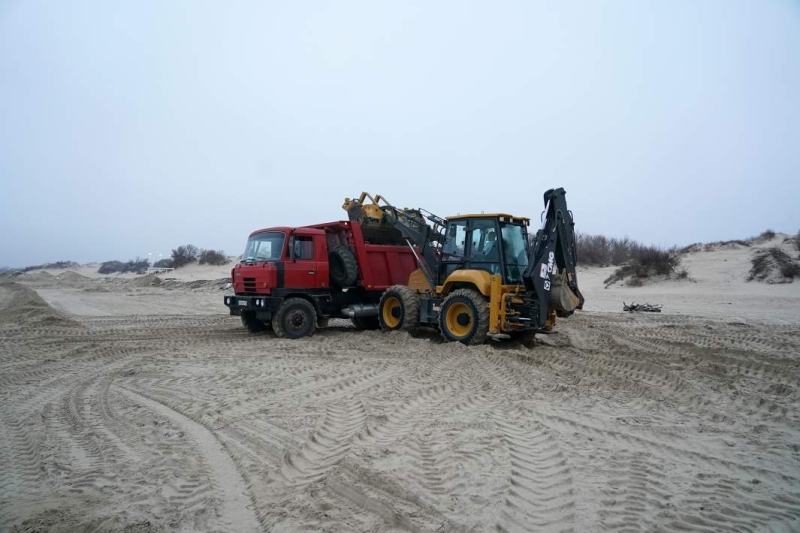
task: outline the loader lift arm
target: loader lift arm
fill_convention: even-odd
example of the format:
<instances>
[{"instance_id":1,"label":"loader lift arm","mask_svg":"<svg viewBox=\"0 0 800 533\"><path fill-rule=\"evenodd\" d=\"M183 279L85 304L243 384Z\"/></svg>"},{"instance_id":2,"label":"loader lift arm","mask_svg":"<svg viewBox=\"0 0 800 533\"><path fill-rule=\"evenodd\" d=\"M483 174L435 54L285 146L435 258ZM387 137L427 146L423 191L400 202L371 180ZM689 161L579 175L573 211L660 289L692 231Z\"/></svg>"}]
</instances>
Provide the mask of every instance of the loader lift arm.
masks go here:
<instances>
[{"instance_id":1,"label":"loader lift arm","mask_svg":"<svg viewBox=\"0 0 800 533\"><path fill-rule=\"evenodd\" d=\"M440 250L444 239L443 229L447 223L444 219L424 209L397 208L381 195L373 196L363 191L358 199L346 198L343 207L348 213L350 219L361 222L365 234L380 235L390 243L394 232L402 243L409 246L417 259L418 265L431 287L436 286ZM419 255L415 247L420 251Z\"/></svg>"},{"instance_id":2,"label":"loader lift arm","mask_svg":"<svg viewBox=\"0 0 800 533\"><path fill-rule=\"evenodd\" d=\"M545 208L542 227L537 232L529 251L528 264L523 274L526 289L536 295L539 327L544 328L551 308L562 316L569 316L576 309L582 309L585 300L578 287L576 270L577 258L573 215L568 209L565 197L566 191L562 188L548 190L544 194Z\"/></svg>"}]
</instances>

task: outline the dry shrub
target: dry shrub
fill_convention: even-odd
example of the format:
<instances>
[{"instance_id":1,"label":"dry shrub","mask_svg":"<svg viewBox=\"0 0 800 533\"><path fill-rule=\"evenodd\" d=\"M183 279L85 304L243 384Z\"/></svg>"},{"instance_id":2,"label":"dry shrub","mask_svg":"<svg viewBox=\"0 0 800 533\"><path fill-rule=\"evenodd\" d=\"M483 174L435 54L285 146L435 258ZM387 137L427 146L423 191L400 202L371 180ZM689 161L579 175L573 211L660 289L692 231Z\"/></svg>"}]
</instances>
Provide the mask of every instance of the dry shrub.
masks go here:
<instances>
[{"instance_id":1,"label":"dry shrub","mask_svg":"<svg viewBox=\"0 0 800 533\"><path fill-rule=\"evenodd\" d=\"M39 265L32 266L28 266L20 270L23 272L28 272L33 270L46 269L64 269L77 268L81 266L73 261L56 261L58 262L47 263Z\"/></svg>"},{"instance_id":2,"label":"dry shrub","mask_svg":"<svg viewBox=\"0 0 800 533\"><path fill-rule=\"evenodd\" d=\"M199 256L199 264L208 264L216 266L226 265L229 261L227 255L221 250L203 250Z\"/></svg>"},{"instance_id":3,"label":"dry shrub","mask_svg":"<svg viewBox=\"0 0 800 533\"><path fill-rule=\"evenodd\" d=\"M146 272L149 266L149 260L144 259L137 258L126 262L116 261L106 261L101 264L97 272L102 274L121 273L125 273L132 272L141 274Z\"/></svg>"},{"instance_id":4,"label":"dry shrub","mask_svg":"<svg viewBox=\"0 0 800 533\"><path fill-rule=\"evenodd\" d=\"M196 260L197 260L200 251L196 246L190 244L184 245L172 250L171 256L172 260L172 266L175 268L179 268Z\"/></svg>"},{"instance_id":5,"label":"dry shrub","mask_svg":"<svg viewBox=\"0 0 800 533\"><path fill-rule=\"evenodd\" d=\"M632 258L634 250L642 247L642 245L627 237L621 239L611 238L601 235L592 235L576 232L576 246L578 253L578 259L581 264L597 266L607 266L611 265L618 266L623 264Z\"/></svg>"},{"instance_id":6,"label":"dry shrub","mask_svg":"<svg viewBox=\"0 0 800 533\"><path fill-rule=\"evenodd\" d=\"M669 277L674 273L676 268L680 265L681 259L679 251L675 248L666 249L650 246L637 245L631 248L631 257L629 261L615 270L613 274L604 280L606 286L629 277L628 285L635 286L640 286L643 279L655 276L664 276ZM682 280L688 276L688 271L684 268L679 276ZM640 285L635 285L634 278L638 281Z\"/></svg>"}]
</instances>

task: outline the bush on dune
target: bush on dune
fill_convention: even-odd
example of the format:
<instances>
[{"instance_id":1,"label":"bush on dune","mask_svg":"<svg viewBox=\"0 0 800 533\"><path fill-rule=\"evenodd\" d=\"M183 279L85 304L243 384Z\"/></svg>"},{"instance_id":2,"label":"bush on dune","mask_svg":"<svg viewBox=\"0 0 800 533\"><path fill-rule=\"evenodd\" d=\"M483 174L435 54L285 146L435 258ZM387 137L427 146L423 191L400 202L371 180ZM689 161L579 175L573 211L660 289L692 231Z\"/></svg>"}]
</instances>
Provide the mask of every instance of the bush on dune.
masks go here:
<instances>
[{"instance_id":1,"label":"bush on dune","mask_svg":"<svg viewBox=\"0 0 800 533\"><path fill-rule=\"evenodd\" d=\"M195 245L187 244L172 250L171 256L172 266L174 268L179 268L197 260L200 251Z\"/></svg>"},{"instance_id":2,"label":"bush on dune","mask_svg":"<svg viewBox=\"0 0 800 533\"><path fill-rule=\"evenodd\" d=\"M628 285L635 286L641 286L644 279L662 276L669 278L675 273L678 279L688 279L689 273L685 268L676 273L676 268L680 265L681 261L680 253L676 248L664 249L658 247L635 244L631 250L629 260L614 271L604 282L606 286L628 278Z\"/></svg>"},{"instance_id":3,"label":"bush on dune","mask_svg":"<svg viewBox=\"0 0 800 533\"><path fill-rule=\"evenodd\" d=\"M229 261L227 255L221 250L203 250L199 256L199 265L207 264L217 266L226 265Z\"/></svg>"},{"instance_id":4,"label":"bush on dune","mask_svg":"<svg viewBox=\"0 0 800 533\"><path fill-rule=\"evenodd\" d=\"M102 274L123 273L133 272L139 274L145 274L150 265L149 260L137 258L126 262L116 261L106 261L101 264L97 272Z\"/></svg>"},{"instance_id":5,"label":"bush on dune","mask_svg":"<svg viewBox=\"0 0 800 533\"><path fill-rule=\"evenodd\" d=\"M750 272L747 281L757 280L762 281L768 280L772 282L772 278L778 276L792 281L795 277L800 278L800 264L787 253L778 247L772 247L759 251L752 259Z\"/></svg>"}]
</instances>

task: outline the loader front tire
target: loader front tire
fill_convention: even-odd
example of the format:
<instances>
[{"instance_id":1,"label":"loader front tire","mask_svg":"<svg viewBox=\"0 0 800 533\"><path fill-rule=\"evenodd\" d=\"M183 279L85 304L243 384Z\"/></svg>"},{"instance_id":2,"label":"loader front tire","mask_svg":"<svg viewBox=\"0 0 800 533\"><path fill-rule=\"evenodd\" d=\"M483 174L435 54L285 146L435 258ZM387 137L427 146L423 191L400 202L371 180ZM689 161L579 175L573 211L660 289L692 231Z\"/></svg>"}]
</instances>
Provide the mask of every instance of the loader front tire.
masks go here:
<instances>
[{"instance_id":1,"label":"loader front tire","mask_svg":"<svg viewBox=\"0 0 800 533\"><path fill-rule=\"evenodd\" d=\"M380 327L383 331L408 331L415 328L419 325L420 305L419 296L412 290L408 287L403 285L395 285L386 290L380 299L378 316Z\"/></svg>"},{"instance_id":2,"label":"loader front tire","mask_svg":"<svg viewBox=\"0 0 800 533\"><path fill-rule=\"evenodd\" d=\"M466 345L480 344L486 341L489 328L489 309L487 299L474 289L459 289L448 295L443 302L439 317L440 331L446 342L460 342Z\"/></svg>"},{"instance_id":3,"label":"loader front tire","mask_svg":"<svg viewBox=\"0 0 800 533\"><path fill-rule=\"evenodd\" d=\"M272 318L272 327L276 337L283 338L295 339L307 336L313 335L317 322L316 312L314 306L308 301L301 298L289 298L283 302Z\"/></svg>"}]
</instances>

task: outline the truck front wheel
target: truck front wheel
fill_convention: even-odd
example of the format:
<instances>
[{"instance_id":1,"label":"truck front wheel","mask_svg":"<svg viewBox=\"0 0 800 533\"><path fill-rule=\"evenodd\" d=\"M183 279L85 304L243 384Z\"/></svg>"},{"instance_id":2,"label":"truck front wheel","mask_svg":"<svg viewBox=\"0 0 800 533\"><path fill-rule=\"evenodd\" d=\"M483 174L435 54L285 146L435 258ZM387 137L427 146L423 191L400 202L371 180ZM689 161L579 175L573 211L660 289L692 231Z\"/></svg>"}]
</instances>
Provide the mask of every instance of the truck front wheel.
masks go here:
<instances>
[{"instance_id":1,"label":"truck front wheel","mask_svg":"<svg viewBox=\"0 0 800 533\"><path fill-rule=\"evenodd\" d=\"M310 302L301 298L291 298L284 301L272 318L272 325L275 335L280 338L286 338L295 339L312 335L314 332L317 320L315 308Z\"/></svg>"},{"instance_id":2,"label":"truck front wheel","mask_svg":"<svg viewBox=\"0 0 800 533\"><path fill-rule=\"evenodd\" d=\"M447 296L443 302L439 318L440 331L444 339L449 342L457 341L467 345L483 343L486 339L489 327L489 308L487 300L477 291L470 289L459 289Z\"/></svg>"},{"instance_id":3,"label":"truck front wheel","mask_svg":"<svg viewBox=\"0 0 800 533\"><path fill-rule=\"evenodd\" d=\"M413 290L403 285L395 285L386 290L382 296L379 305L379 311L378 315L380 326L383 331L391 331L396 330L407 331L419 326L420 305L419 297Z\"/></svg>"}]
</instances>

